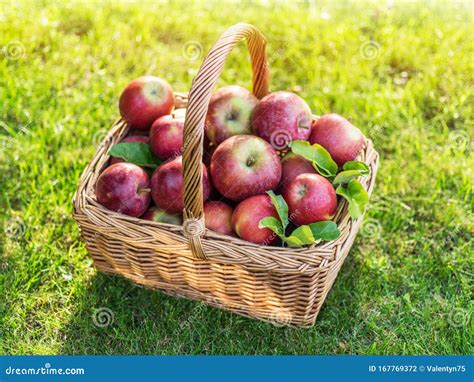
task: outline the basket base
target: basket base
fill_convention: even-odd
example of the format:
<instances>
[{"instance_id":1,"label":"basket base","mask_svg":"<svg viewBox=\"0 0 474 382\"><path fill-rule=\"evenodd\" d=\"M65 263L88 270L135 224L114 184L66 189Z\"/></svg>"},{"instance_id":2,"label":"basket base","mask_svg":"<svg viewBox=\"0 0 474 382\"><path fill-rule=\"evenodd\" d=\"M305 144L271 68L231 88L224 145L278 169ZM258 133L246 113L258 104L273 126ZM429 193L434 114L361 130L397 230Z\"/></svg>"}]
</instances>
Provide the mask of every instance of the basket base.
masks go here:
<instances>
[{"instance_id":1,"label":"basket base","mask_svg":"<svg viewBox=\"0 0 474 382\"><path fill-rule=\"evenodd\" d=\"M100 261L95 263L96 269L102 273L112 275L119 275L131 281L136 284L148 289L159 290L172 297L179 297L205 303L213 307L229 311L247 318L256 319L266 322L278 327L284 326L306 328L314 326L318 314L344 260L345 259L341 259L336 266L324 275L318 274L312 276L308 276L307 285L314 285L314 278L319 279L315 282L319 287L313 292L311 296L305 296L305 299L310 298L313 303L305 305L310 309L294 311L294 306L303 306L300 304L291 304L293 307L275 304L243 305L241 301L234 301L228 296L218 296L200 291L188 285L182 285L170 284L163 281L146 279L145 283L143 277L119 271ZM302 296L294 296L296 300L301 300Z\"/></svg>"}]
</instances>

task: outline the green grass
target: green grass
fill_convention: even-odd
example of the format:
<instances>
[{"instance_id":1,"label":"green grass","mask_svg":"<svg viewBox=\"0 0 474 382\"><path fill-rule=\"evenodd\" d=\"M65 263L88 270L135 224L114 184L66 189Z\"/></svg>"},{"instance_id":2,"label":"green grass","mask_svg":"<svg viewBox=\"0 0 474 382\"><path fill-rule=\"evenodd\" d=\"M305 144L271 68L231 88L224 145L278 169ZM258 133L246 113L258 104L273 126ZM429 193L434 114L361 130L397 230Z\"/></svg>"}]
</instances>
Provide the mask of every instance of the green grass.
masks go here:
<instances>
[{"instance_id":1,"label":"green grass","mask_svg":"<svg viewBox=\"0 0 474 382\"><path fill-rule=\"evenodd\" d=\"M121 3L1 2L0 9L0 124L1 219L0 304L0 352L8 354L454 354L472 354L473 206L473 34L472 3L397 3L392 7L382 4L361 2L311 5L283 3L254 4L241 2L193 3ZM128 81L147 72L166 78L177 91L187 91L202 59L190 60L182 50L190 40L200 43L205 53L225 27L243 20L257 25L267 36L273 91L298 87L316 114L336 112L351 118L373 141L381 156L381 165L365 225L339 275L313 329L277 328L186 300L168 297L160 292L143 289L123 279L96 273L71 216L71 200L81 173L93 155L99 141L118 114L117 97ZM250 84L250 67L244 43L230 57L219 84ZM101 306L113 310L114 323L104 328L94 325L92 314ZM373 58L366 48L376 48Z\"/></svg>"}]
</instances>

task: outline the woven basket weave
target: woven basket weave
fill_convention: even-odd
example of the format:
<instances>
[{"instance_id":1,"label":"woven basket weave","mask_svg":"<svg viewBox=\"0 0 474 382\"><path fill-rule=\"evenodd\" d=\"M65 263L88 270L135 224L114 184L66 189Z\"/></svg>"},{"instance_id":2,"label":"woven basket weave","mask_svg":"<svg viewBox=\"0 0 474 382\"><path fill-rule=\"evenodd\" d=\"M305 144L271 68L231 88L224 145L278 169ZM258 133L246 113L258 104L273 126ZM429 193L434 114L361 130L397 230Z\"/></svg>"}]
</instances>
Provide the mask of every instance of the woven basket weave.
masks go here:
<instances>
[{"instance_id":1,"label":"woven basket weave","mask_svg":"<svg viewBox=\"0 0 474 382\"><path fill-rule=\"evenodd\" d=\"M245 38L250 52L253 74L253 92L259 99L268 93L268 70L265 39L258 29L251 25L240 23L224 32L208 54L193 82L190 93L176 93L175 108L186 108L183 150L184 199L185 203L183 226L164 224L131 217L110 211L97 202L94 189L98 177L107 165L109 159L108 150L128 133L129 127L123 120L118 120L100 145L93 159L82 175L78 189L74 197L74 216L80 228L82 237L97 269L102 272L122 275L138 284L162 290L166 293L200 301L246 316L284 325L313 326L319 311L354 240L362 220L353 221L348 214L346 201L340 199L335 220L342 234L337 240L302 248L291 248L262 246L203 229L202 170L204 121L210 97L228 54L236 43ZM370 166L370 175L359 179L370 195L373 190L379 157L368 139L358 159Z\"/></svg>"}]
</instances>

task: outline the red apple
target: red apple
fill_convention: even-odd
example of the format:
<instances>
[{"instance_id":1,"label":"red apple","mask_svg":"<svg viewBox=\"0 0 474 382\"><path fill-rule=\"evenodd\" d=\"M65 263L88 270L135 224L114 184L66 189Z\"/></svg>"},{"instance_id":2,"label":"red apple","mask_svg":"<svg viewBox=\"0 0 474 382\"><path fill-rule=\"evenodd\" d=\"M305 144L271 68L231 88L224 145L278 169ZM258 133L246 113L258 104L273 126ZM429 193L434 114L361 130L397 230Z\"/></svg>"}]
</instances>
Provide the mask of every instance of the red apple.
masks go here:
<instances>
[{"instance_id":1,"label":"red apple","mask_svg":"<svg viewBox=\"0 0 474 382\"><path fill-rule=\"evenodd\" d=\"M278 240L278 236L273 231L268 228L259 228L259 223L263 218L272 216L278 219L278 214L269 196L267 195L254 195L240 202L237 207L236 207L232 216L232 225L234 230L240 238L256 244L267 245L273 244Z\"/></svg>"},{"instance_id":2,"label":"red apple","mask_svg":"<svg viewBox=\"0 0 474 382\"><path fill-rule=\"evenodd\" d=\"M154 171L151 180L151 191L152 197L156 205L169 213L181 213L184 208L183 191L182 160L182 156L176 158L163 164ZM211 189L211 183L210 183L206 167L202 164L203 191L204 201L208 199Z\"/></svg>"},{"instance_id":3,"label":"red apple","mask_svg":"<svg viewBox=\"0 0 474 382\"><path fill-rule=\"evenodd\" d=\"M134 143L134 142L147 144L149 140L149 136L139 135L131 135L121 139L123 140L119 143ZM126 162L121 158L111 156L110 161L110 165L118 163Z\"/></svg>"},{"instance_id":4,"label":"red apple","mask_svg":"<svg viewBox=\"0 0 474 382\"><path fill-rule=\"evenodd\" d=\"M150 147L154 154L162 160L166 160L170 158L173 158L182 154L183 134L184 120L174 118L170 115L166 115L155 120L152 125L150 132Z\"/></svg>"},{"instance_id":5,"label":"red apple","mask_svg":"<svg viewBox=\"0 0 474 382\"><path fill-rule=\"evenodd\" d=\"M330 182L325 178L317 174L301 174L292 180L283 191L283 196L288 205L289 213L289 217L292 222L297 225L301 225L313 223L319 221L329 220L335 215L337 204L337 199L335 191Z\"/></svg>"},{"instance_id":6,"label":"red apple","mask_svg":"<svg viewBox=\"0 0 474 382\"><path fill-rule=\"evenodd\" d=\"M288 152L281 160L282 168L282 175L279 188L280 191L283 191L292 180L297 176L301 174L307 173L311 173L313 174L317 173L310 161L307 160L301 156L296 154L292 152Z\"/></svg>"},{"instance_id":7,"label":"red apple","mask_svg":"<svg viewBox=\"0 0 474 382\"><path fill-rule=\"evenodd\" d=\"M304 100L294 93L283 91L278 91L270 94L261 99L260 103L256 106L252 115L252 125L255 133L262 138L271 143L274 148L278 150L286 148L288 143L293 140L307 140L311 132L312 114L310 108Z\"/></svg>"},{"instance_id":8,"label":"red apple","mask_svg":"<svg viewBox=\"0 0 474 382\"><path fill-rule=\"evenodd\" d=\"M232 227L232 217L233 209L227 204L223 202L219 201L209 201L204 204L205 227L209 229L226 235L235 236Z\"/></svg>"},{"instance_id":9,"label":"red apple","mask_svg":"<svg viewBox=\"0 0 474 382\"><path fill-rule=\"evenodd\" d=\"M164 115L170 114L174 105L174 95L171 86L164 80L160 78L151 76L144 76L136 79L129 83L120 96L119 107L122 118L135 129L143 130L147 130L156 119Z\"/></svg>"},{"instance_id":10,"label":"red apple","mask_svg":"<svg viewBox=\"0 0 474 382\"><path fill-rule=\"evenodd\" d=\"M329 152L336 163L340 166L349 161L354 160L362 148L365 140L361 131L347 120L341 116L336 114L327 114L315 121L312 127L312 132L310 138L312 144L316 143L321 145Z\"/></svg>"},{"instance_id":11,"label":"red apple","mask_svg":"<svg viewBox=\"0 0 474 382\"><path fill-rule=\"evenodd\" d=\"M182 225L183 221L182 216L178 214L170 214L166 212L166 211L155 206L150 207L142 217L142 219L158 222L177 225Z\"/></svg>"},{"instance_id":12,"label":"red apple","mask_svg":"<svg viewBox=\"0 0 474 382\"><path fill-rule=\"evenodd\" d=\"M226 86L218 90L211 98L209 105L205 123L205 129L206 135L211 142L217 145L233 135L252 134L250 122L252 112L258 102L257 98L250 92L246 89L239 86Z\"/></svg>"},{"instance_id":13,"label":"red apple","mask_svg":"<svg viewBox=\"0 0 474 382\"><path fill-rule=\"evenodd\" d=\"M108 209L121 213L135 217L141 216L146 210L150 202L149 177L145 170L131 163L117 163L105 169L99 177L96 186L96 193L97 201Z\"/></svg>"},{"instance_id":14,"label":"red apple","mask_svg":"<svg viewBox=\"0 0 474 382\"><path fill-rule=\"evenodd\" d=\"M215 151L212 156L210 169L213 182L218 191L224 196L233 201L240 201L250 196L263 193L268 190L272 190L277 187L281 177L281 165L278 155L271 145L266 142L262 139L255 136L247 135L237 135L229 138L220 144Z\"/></svg>"}]
</instances>

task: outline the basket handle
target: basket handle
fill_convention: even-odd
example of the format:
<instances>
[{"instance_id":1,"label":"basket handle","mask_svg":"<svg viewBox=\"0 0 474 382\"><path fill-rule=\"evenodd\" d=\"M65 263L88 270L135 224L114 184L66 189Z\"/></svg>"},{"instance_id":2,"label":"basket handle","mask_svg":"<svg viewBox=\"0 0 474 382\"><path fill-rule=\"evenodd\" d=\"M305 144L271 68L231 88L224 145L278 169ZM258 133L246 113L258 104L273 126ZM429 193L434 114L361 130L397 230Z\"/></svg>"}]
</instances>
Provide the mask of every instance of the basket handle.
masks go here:
<instances>
[{"instance_id":1,"label":"basket handle","mask_svg":"<svg viewBox=\"0 0 474 382\"><path fill-rule=\"evenodd\" d=\"M238 23L225 31L219 38L207 55L197 74L193 80L189 96L184 125L183 140L183 186L184 190L183 231L188 238L192 253L198 258L206 260L201 243L201 237L204 233L202 167L204 124L212 91L216 84L228 55L234 46L243 38L247 39L247 44L251 59L253 78L253 92L258 99L268 94L269 75L266 54L266 41L262 33L253 25L242 23Z\"/></svg>"}]
</instances>

